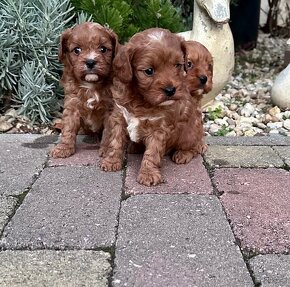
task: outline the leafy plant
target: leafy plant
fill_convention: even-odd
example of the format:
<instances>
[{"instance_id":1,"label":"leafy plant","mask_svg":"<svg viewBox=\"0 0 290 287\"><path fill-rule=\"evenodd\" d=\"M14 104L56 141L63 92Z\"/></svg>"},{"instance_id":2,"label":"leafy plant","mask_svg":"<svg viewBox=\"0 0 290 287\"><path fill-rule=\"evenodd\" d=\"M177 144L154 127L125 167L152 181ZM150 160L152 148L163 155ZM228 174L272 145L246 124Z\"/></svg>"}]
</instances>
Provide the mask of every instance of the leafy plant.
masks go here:
<instances>
[{"instance_id":1,"label":"leafy plant","mask_svg":"<svg viewBox=\"0 0 290 287\"><path fill-rule=\"evenodd\" d=\"M215 136L224 136L233 130L233 129L226 126L227 125L222 125L222 126L215 134Z\"/></svg>"},{"instance_id":2,"label":"leafy plant","mask_svg":"<svg viewBox=\"0 0 290 287\"><path fill-rule=\"evenodd\" d=\"M72 11L69 0L65 0L61 1L57 0L0 0L0 16L1 20L0 29L0 103L9 95L19 112L34 121L46 122L52 119L53 115L57 110L59 99L63 96L58 85L60 67L57 56L59 36L64 29L66 24L72 19Z\"/></svg>"},{"instance_id":3,"label":"leafy plant","mask_svg":"<svg viewBox=\"0 0 290 287\"><path fill-rule=\"evenodd\" d=\"M181 18L176 9L169 0L150 0L146 1L136 0L78 0L71 0L72 5L75 7L75 11L83 11L92 17L94 21L107 26L114 30L118 35L121 42L125 41L134 34L139 31L152 27L160 27L169 29L173 32L181 31L184 29Z\"/></svg>"},{"instance_id":4,"label":"leafy plant","mask_svg":"<svg viewBox=\"0 0 290 287\"><path fill-rule=\"evenodd\" d=\"M17 93L15 98L15 102L19 104L19 108L18 112L21 114L25 114L28 118L33 119L37 119L39 118L41 122L47 122L51 119L49 111L59 110L59 103L55 93L55 83L48 84L46 81L45 72L42 67L38 66L35 61L27 61L21 70Z\"/></svg>"},{"instance_id":5,"label":"leafy plant","mask_svg":"<svg viewBox=\"0 0 290 287\"><path fill-rule=\"evenodd\" d=\"M207 111L206 116L209 120L213 120L214 121L215 119L222 118L223 116L223 111L221 106L219 106L214 109L213 110L210 106Z\"/></svg>"}]
</instances>

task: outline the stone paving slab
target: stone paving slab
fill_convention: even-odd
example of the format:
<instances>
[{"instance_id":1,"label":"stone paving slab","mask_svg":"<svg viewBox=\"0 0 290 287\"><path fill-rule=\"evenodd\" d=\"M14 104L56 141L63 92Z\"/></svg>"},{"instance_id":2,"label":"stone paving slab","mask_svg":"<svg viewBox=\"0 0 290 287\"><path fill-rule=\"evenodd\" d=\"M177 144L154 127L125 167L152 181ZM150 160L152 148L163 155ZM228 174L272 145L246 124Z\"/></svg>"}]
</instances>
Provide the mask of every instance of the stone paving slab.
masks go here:
<instances>
[{"instance_id":1,"label":"stone paving slab","mask_svg":"<svg viewBox=\"0 0 290 287\"><path fill-rule=\"evenodd\" d=\"M51 144L55 142L57 140L58 136L56 135L51 135L31 134L10 134L4 133L6 134L0 134L0 143L14 143L37 144Z\"/></svg>"},{"instance_id":2,"label":"stone paving slab","mask_svg":"<svg viewBox=\"0 0 290 287\"><path fill-rule=\"evenodd\" d=\"M130 154L128 156L126 177L125 182L125 193L129 195L157 193L163 194L166 193L171 194L175 193L180 194L180 193L189 194L191 193L196 194L211 194L213 191L210 179L206 169L203 164L203 160L201 156L198 156L189 163L180 165L175 164L168 156L163 159L161 171L165 179L165 183L151 187L147 187L138 183L137 178L141 164L142 159L142 155Z\"/></svg>"},{"instance_id":3,"label":"stone paving slab","mask_svg":"<svg viewBox=\"0 0 290 287\"><path fill-rule=\"evenodd\" d=\"M104 287L108 287L108 278L111 271L111 267L108 261L111 254L99 251L53 251L43 250L41 251L6 251L0 252L0 287L21 287L60 286L67 287L71 286Z\"/></svg>"},{"instance_id":4,"label":"stone paving slab","mask_svg":"<svg viewBox=\"0 0 290 287\"><path fill-rule=\"evenodd\" d=\"M275 146L272 148L275 150L288 166L289 168L290 166L290 146L285 147Z\"/></svg>"},{"instance_id":5,"label":"stone paving slab","mask_svg":"<svg viewBox=\"0 0 290 287\"><path fill-rule=\"evenodd\" d=\"M76 152L75 154L67 158L50 158L48 162L48 166L69 166L69 165L74 166L81 165L79 166L90 165L99 165L99 161L100 159L98 155L98 151L99 145L97 144L83 144L83 143L77 145Z\"/></svg>"},{"instance_id":6,"label":"stone paving slab","mask_svg":"<svg viewBox=\"0 0 290 287\"><path fill-rule=\"evenodd\" d=\"M222 167L259 167L263 168L272 167L282 167L284 164L282 160L272 148L267 146L225 146L211 145L205 154L205 159L211 168Z\"/></svg>"},{"instance_id":7,"label":"stone paving slab","mask_svg":"<svg viewBox=\"0 0 290 287\"><path fill-rule=\"evenodd\" d=\"M265 287L286 287L290 286L290 255L259 255L250 260L250 266L254 273L254 276L256 280L257 284L262 284L258 286Z\"/></svg>"},{"instance_id":8,"label":"stone paving slab","mask_svg":"<svg viewBox=\"0 0 290 287\"><path fill-rule=\"evenodd\" d=\"M270 168L268 169L230 169L224 168L215 171L213 180L219 192L222 193L221 200L232 226L234 233L241 243L242 249L262 253L281 253L290 251L290 198L289 194L290 180L290 173L286 170Z\"/></svg>"},{"instance_id":9,"label":"stone paving slab","mask_svg":"<svg viewBox=\"0 0 290 287\"><path fill-rule=\"evenodd\" d=\"M249 287L253 284L239 249L234 242L235 241L218 199L214 196L192 195L180 195L140 195L132 197L122 202L116 252L113 286L153 287L158 286L174 287L178 286L203 287L213 286L217 287L222 286Z\"/></svg>"},{"instance_id":10,"label":"stone paving slab","mask_svg":"<svg viewBox=\"0 0 290 287\"><path fill-rule=\"evenodd\" d=\"M37 180L14 216L5 229L0 244L4 249L36 249L49 248L66 249L64 248L89 249L111 247L115 241L115 235L117 223L117 216L119 209L122 185L122 180L121 173L109 173L103 172L95 167L58 167L54 168L47 168L42 172L41 177Z\"/></svg>"},{"instance_id":11,"label":"stone paving slab","mask_svg":"<svg viewBox=\"0 0 290 287\"><path fill-rule=\"evenodd\" d=\"M290 137L279 135L272 135L268 136L260 136L246 137L248 136L235 137L209 136L205 137L206 142L210 145L224 145L237 146L235 145L242 146L290 146Z\"/></svg>"},{"instance_id":12,"label":"stone paving slab","mask_svg":"<svg viewBox=\"0 0 290 287\"><path fill-rule=\"evenodd\" d=\"M41 171L43 167L47 160L47 153L49 149L49 145L38 145L32 148L30 140L21 142L22 141L11 142L3 140L2 135L0 137L0 159L1 157L0 166L0 195L18 195L22 193L31 185L35 178Z\"/></svg>"},{"instance_id":13,"label":"stone paving slab","mask_svg":"<svg viewBox=\"0 0 290 287\"><path fill-rule=\"evenodd\" d=\"M7 223L9 219L9 218L13 213L16 207L17 201L17 199L13 197L1 196L0 194L0 235L4 227Z\"/></svg>"}]
</instances>

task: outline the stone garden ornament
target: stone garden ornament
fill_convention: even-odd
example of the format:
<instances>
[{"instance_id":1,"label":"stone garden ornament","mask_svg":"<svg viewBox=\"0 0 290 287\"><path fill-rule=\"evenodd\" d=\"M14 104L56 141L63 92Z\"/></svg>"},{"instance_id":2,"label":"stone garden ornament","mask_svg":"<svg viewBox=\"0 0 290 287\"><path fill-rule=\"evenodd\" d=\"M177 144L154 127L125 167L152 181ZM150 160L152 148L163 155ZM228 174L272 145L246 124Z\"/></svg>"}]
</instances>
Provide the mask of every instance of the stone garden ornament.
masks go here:
<instances>
[{"instance_id":1,"label":"stone garden ornament","mask_svg":"<svg viewBox=\"0 0 290 287\"><path fill-rule=\"evenodd\" d=\"M212 91L203 97L202 104L204 106L208 105L223 88L229 80L232 74L234 67L234 43L232 33L228 23L230 19L230 11L229 4L230 0L194 0L193 30L180 33L178 34L182 36L187 40L194 40L203 44L211 52L214 61L213 78L213 87Z\"/></svg>"},{"instance_id":2,"label":"stone garden ornament","mask_svg":"<svg viewBox=\"0 0 290 287\"><path fill-rule=\"evenodd\" d=\"M278 75L274 81L271 93L271 98L272 102L280 108L283 109L290 109L290 63L288 63L287 67L282 71ZM290 37L287 42L287 45L286 50L290 51Z\"/></svg>"}]
</instances>

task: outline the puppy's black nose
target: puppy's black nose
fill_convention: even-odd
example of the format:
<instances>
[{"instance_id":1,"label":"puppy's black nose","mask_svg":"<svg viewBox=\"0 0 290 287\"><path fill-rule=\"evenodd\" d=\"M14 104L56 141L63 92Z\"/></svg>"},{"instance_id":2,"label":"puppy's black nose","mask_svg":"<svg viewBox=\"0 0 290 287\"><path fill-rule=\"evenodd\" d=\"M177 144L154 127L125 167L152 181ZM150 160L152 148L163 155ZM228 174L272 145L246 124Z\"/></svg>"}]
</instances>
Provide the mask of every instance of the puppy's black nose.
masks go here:
<instances>
[{"instance_id":1,"label":"puppy's black nose","mask_svg":"<svg viewBox=\"0 0 290 287\"><path fill-rule=\"evenodd\" d=\"M96 63L97 62L93 59L87 59L85 63L88 68L90 69L94 68L94 67Z\"/></svg>"},{"instance_id":2,"label":"puppy's black nose","mask_svg":"<svg viewBox=\"0 0 290 287\"><path fill-rule=\"evenodd\" d=\"M166 96L170 97L174 95L176 91L176 88L174 87L167 87L164 89L164 93L165 91Z\"/></svg>"},{"instance_id":3,"label":"puppy's black nose","mask_svg":"<svg viewBox=\"0 0 290 287\"><path fill-rule=\"evenodd\" d=\"M203 85L205 85L207 81L207 76L203 75L199 76L200 83Z\"/></svg>"}]
</instances>

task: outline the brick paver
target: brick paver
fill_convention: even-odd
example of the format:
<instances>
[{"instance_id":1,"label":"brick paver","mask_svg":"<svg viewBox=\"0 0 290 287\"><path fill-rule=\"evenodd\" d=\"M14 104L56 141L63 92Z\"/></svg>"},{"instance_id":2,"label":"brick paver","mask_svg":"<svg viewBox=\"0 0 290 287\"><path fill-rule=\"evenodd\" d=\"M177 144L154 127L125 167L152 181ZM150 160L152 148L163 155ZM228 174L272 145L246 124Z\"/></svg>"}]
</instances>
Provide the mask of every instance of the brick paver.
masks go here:
<instances>
[{"instance_id":1,"label":"brick paver","mask_svg":"<svg viewBox=\"0 0 290 287\"><path fill-rule=\"evenodd\" d=\"M13 197L3 196L0 195L0 235L4 227L7 223L9 219L9 218L13 213L16 207L17 201L17 199Z\"/></svg>"},{"instance_id":2,"label":"brick paver","mask_svg":"<svg viewBox=\"0 0 290 287\"><path fill-rule=\"evenodd\" d=\"M112 270L109 262L110 258L110 253L94 251L59 251L43 250L41 251L4 251L0 252L0 287L22 287L27 286L31 287L50 286L82 286L107 287L109 274Z\"/></svg>"},{"instance_id":3,"label":"brick paver","mask_svg":"<svg viewBox=\"0 0 290 287\"><path fill-rule=\"evenodd\" d=\"M49 146L47 145L39 145L40 148L33 148L29 145L25 145L25 143L13 142L9 142L1 141L0 156L0 195L18 195L23 193L27 187L28 187L32 184L34 179L41 171L43 167L47 160L46 156Z\"/></svg>"},{"instance_id":4,"label":"brick paver","mask_svg":"<svg viewBox=\"0 0 290 287\"><path fill-rule=\"evenodd\" d=\"M274 146L273 148L280 156L284 161L286 165L290 168L290 146L280 147L282 146Z\"/></svg>"},{"instance_id":5,"label":"brick paver","mask_svg":"<svg viewBox=\"0 0 290 287\"><path fill-rule=\"evenodd\" d=\"M213 192L210 179L206 169L203 163L202 157L198 156L189 163L187 164L178 165L173 162L167 157L163 158L161 172L166 182L153 187L147 187L136 182L141 163L142 155L129 155L128 157L127 170L125 182L125 193L130 195L135 194L164 193L174 194L172 193L196 194L210 194Z\"/></svg>"},{"instance_id":6,"label":"brick paver","mask_svg":"<svg viewBox=\"0 0 290 287\"><path fill-rule=\"evenodd\" d=\"M289 195L290 179L290 174L287 170L270 168L268 169L228 169L224 168L216 171L214 175L214 181L219 192L222 193L221 200L236 236L240 241L243 249L261 253L274 253L289 252L290 248L290 199Z\"/></svg>"},{"instance_id":7,"label":"brick paver","mask_svg":"<svg viewBox=\"0 0 290 287\"><path fill-rule=\"evenodd\" d=\"M282 160L272 148L268 146L227 146L213 145L209 146L208 150L205 155L205 159L208 164L213 168L220 167L259 167L263 168L270 167L282 167L284 164Z\"/></svg>"},{"instance_id":8,"label":"brick paver","mask_svg":"<svg viewBox=\"0 0 290 287\"><path fill-rule=\"evenodd\" d=\"M139 195L123 201L120 216L115 262L116 266L113 281L113 286L138 286L142 287L165 286L197 286L201 287L220 286L251 287L253 283L247 270L241 254L237 246L221 207L216 197L208 196L178 195Z\"/></svg>"},{"instance_id":9,"label":"brick paver","mask_svg":"<svg viewBox=\"0 0 290 287\"><path fill-rule=\"evenodd\" d=\"M256 284L262 284L257 286L268 287L286 287L290 286L290 255L276 255L270 254L268 255L259 255L250 260L250 266L254 273Z\"/></svg>"},{"instance_id":10,"label":"brick paver","mask_svg":"<svg viewBox=\"0 0 290 287\"><path fill-rule=\"evenodd\" d=\"M50 158L48 162L49 167L50 166L80 166L93 165L97 165L99 164L99 160L98 151L99 145L97 144L78 144L76 149L76 153L73 155L67 158Z\"/></svg>"},{"instance_id":11,"label":"brick paver","mask_svg":"<svg viewBox=\"0 0 290 287\"><path fill-rule=\"evenodd\" d=\"M42 173L40 178L36 181L31 190L5 230L1 242L2 247L10 249L28 249L50 248L65 249L63 248L90 249L100 247L111 247L115 240L115 236L122 185L121 173L109 173L103 172L95 167L55 167L53 168L46 168Z\"/></svg>"}]
</instances>

